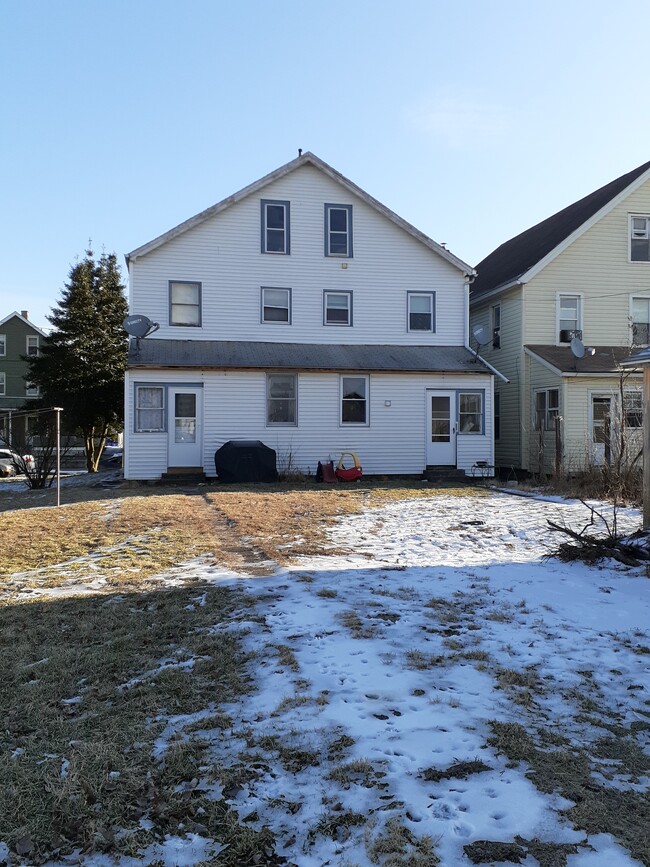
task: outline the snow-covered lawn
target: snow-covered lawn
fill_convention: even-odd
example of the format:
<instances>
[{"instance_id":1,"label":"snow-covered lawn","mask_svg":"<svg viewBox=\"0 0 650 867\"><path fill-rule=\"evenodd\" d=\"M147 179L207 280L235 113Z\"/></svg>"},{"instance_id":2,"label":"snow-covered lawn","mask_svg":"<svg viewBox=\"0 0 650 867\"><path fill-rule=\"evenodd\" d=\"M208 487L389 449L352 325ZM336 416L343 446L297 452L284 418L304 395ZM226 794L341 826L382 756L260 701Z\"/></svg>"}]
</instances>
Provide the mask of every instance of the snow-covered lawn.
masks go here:
<instances>
[{"instance_id":1,"label":"snow-covered lawn","mask_svg":"<svg viewBox=\"0 0 650 867\"><path fill-rule=\"evenodd\" d=\"M324 554L304 559L267 577L247 577L197 562L187 571L193 579L240 588L256 599L214 630L239 635L252 655L253 693L220 708L220 724L214 728L214 710L167 718L154 750L158 760L181 742L202 742L202 765L188 772L187 787L229 801L247 827L272 830L278 859L258 862L306 867L390 867L520 863L530 867L625 867L648 863L650 687L650 582L643 571L609 563L601 568L544 558L553 542L546 520L585 524L585 506L494 493L490 495L406 500L341 518L329 535L333 551L354 551L352 555ZM220 844L193 828L191 834L156 844L136 858L85 855L76 862L88 865L218 865ZM638 528L639 514L628 510L623 519ZM216 782L210 772L215 766L231 771Z\"/></svg>"}]
</instances>

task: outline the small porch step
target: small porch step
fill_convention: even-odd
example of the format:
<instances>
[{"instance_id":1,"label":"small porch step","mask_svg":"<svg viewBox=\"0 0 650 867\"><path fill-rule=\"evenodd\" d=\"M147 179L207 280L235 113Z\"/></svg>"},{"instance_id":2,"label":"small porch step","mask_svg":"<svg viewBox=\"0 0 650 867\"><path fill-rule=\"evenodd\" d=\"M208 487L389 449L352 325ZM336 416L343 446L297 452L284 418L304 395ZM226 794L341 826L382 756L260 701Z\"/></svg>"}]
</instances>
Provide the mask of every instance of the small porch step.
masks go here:
<instances>
[{"instance_id":1,"label":"small porch step","mask_svg":"<svg viewBox=\"0 0 650 867\"><path fill-rule=\"evenodd\" d=\"M424 470L422 476L423 480L438 483L450 483L467 482L467 477L465 471L454 466L442 465L427 465Z\"/></svg>"},{"instance_id":2,"label":"small porch step","mask_svg":"<svg viewBox=\"0 0 650 867\"><path fill-rule=\"evenodd\" d=\"M205 481L205 475L203 467L168 467L168 471L161 475L161 483L166 484L196 484Z\"/></svg>"}]
</instances>

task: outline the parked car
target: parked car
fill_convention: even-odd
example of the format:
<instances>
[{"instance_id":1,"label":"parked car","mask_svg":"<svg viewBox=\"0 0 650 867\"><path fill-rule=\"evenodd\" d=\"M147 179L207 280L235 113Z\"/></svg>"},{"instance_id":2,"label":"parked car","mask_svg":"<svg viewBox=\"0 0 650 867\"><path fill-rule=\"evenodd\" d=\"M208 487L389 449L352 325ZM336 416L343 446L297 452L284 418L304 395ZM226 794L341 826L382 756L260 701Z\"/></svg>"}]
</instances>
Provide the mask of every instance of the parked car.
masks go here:
<instances>
[{"instance_id":1,"label":"parked car","mask_svg":"<svg viewBox=\"0 0 650 867\"><path fill-rule=\"evenodd\" d=\"M8 448L0 448L0 475L5 477L14 475L22 470L23 464L29 470L34 467L34 456L27 454L22 456Z\"/></svg>"}]
</instances>

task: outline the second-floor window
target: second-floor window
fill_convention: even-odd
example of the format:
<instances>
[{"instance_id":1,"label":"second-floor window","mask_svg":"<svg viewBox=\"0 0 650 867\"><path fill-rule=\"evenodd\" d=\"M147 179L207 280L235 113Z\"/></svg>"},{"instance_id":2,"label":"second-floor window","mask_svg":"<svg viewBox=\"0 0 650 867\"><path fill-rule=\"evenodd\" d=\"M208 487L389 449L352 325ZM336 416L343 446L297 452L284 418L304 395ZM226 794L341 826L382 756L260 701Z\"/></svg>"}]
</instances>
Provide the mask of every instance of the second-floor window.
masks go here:
<instances>
[{"instance_id":1,"label":"second-floor window","mask_svg":"<svg viewBox=\"0 0 650 867\"><path fill-rule=\"evenodd\" d=\"M630 215L630 260L638 262L650 262L650 216L646 215Z\"/></svg>"},{"instance_id":2,"label":"second-floor window","mask_svg":"<svg viewBox=\"0 0 650 867\"><path fill-rule=\"evenodd\" d=\"M559 389L547 389L535 392L535 430L553 430L555 426L555 419L559 414Z\"/></svg>"},{"instance_id":3,"label":"second-floor window","mask_svg":"<svg viewBox=\"0 0 650 867\"><path fill-rule=\"evenodd\" d=\"M195 327L201 325L201 283L197 282L170 281L169 285L170 303L170 325L179 326L191 326Z\"/></svg>"},{"instance_id":4,"label":"second-floor window","mask_svg":"<svg viewBox=\"0 0 650 867\"><path fill-rule=\"evenodd\" d=\"M352 292L347 291L343 292L336 292L326 291L324 294L324 325L352 326Z\"/></svg>"},{"instance_id":5,"label":"second-floor window","mask_svg":"<svg viewBox=\"0 0 650 867\"><path fill-rule=\"evenodd\" d=\"M287 323L291 323L291 290L287 288L262 287L261 291L262 295L261 300L261 318L263 323L269 323L274 322Z\"/></svg>"},{"instance_id":6,"label":"second-floor window","mask_svg":"<svg viewBox=\"0 0 650 867\"><path fill-rule=\"evenodd\" d=\"M6 356L6 335L4 334L0 334L0 357Z\"/></svg>"},{"instance_id":7,"label":"second-floor window","mask_svg":"<svg viewBox=\"0 0 650 867\"><path fill-rule=\"evenodd\" d=\"M578 295L566 295L562 294L558 296L558 343L568 343L575 337L582 338L582 310L581 297Z\"/></svg>"},{"instance_id":8,"label":"second-floor window","mask_svg":"<svg viewBox=\"0 0 650 867\"><path fill-rule=\"evenodd\" d=\"M650 344L650 298L632 298L632 343L635 345L646 345Z\"/></svg>"},{"instance_id":9,"label":"second-floor window","mask_svg":"<svg viewBox=\"0 0 650 867\"><path fill-rule=\"evenodd\" d=\"M0 396L6 396L6 372L0 372Z\"/></svg>"},{"instance_id":10,"label":"second-floor window","mask_svg":"<svg viewBox=\"0 0 650 867\"><path fill-rule=\"evenodd\" d=\"M284 254L288 255L290 251L290 205L289 201L269 200L261 200L261 253Z\"/></svg>"},{"instance_id":11,"label":"second-floor window","mask_svg":"<svg viewBox=\"0 0 650 867\"><path fill-rule=\"evenodd\" d=\"M26 335L26 355L33 357L39 355L39 335Z\"/></svg>"},{"instance_id":12,"label":"second-floor window","mask_svg":"<svg viewBox=\"0 0 650 867\"><path fill-rule=\"evenodd\" d=\"M408 331L420 331L435 332L435 293L431 292L407 292L408 319Z\"/></svg>"},{"instance_id":13,"label":"second-floor window","mask_svg":"<svg viewBox=\"0 0 650 867\"><path fill-rule=\"evenodd\" d=\"M325 204L325 256L352 257L352 205L345 205Z\"/></svg>"},{"instance_id":14,"label":"second-floor window","mask_svg":"<svg viewBox=\"0 0 650 867\"><path fill-rule=\"evenodd\" d=\"M491 308L492 342L493 348L500 348L501 344L501 307L499 303Z\"/></svg>"}]
</instances>

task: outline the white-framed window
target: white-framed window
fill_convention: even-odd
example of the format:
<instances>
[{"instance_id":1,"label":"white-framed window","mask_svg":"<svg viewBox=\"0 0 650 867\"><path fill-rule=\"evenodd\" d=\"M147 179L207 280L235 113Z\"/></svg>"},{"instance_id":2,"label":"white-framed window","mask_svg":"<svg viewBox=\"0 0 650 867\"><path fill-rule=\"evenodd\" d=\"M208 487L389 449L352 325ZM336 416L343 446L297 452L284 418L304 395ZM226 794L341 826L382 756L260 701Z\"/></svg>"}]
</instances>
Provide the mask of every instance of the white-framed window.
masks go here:
<instances>
[{"instance_id":1,"label":"white-framed window","mask_svg":"<svg viewBox=\"0 0 650 867\"><path fill-rule=\"evenodd\" d=\"M650 215L630 215L629 220L629 234L630 242L629 251L630 261L635 262L650 262Z\"/></svg>"},{"instance_id":2,"label":"white-framed window","mask_svg":"<svg viewBox=\"0 0 650 867\"><path fill-rule=\"evenodd\" d=\"M266 425L271 426L297 426L297 375L284 373L268 373L266 379Z\"/></svg>"},{"instance_id":3,"label":"white-framed window","mask_svg":"<svg viewBox=\"0 0 650 867\"><path fill-rule=\"evenodd\" d=\"M500 440L500 393L497 391L495 391L494 396L494 436L495 440Z\"/></svg>"},{"instance_id":4,"label":"white-framed window","mask_svg":"<svg viewBox=\"0 0 650 867\"><path fill-rule=\"evenodd\" d=\"M558 294L558 310L557 314L558 332L558 343L569 343L575 337L582 338L582 299L580 295Z\"/></svg>"},{"instance_id":5,"label":"white-framed window","mask_svg":"<svg viewBox=\"0 0 650 867\"><path fill-rule=\"evenodd\" d=\"M492 342L493 348L501 348L501 337L500 333L501 327L501 305L496 303L491 309Z\"/></svg>"},{"instance_id":6,"label":"white-framed window","mask_svg":"<svg viewBox=\"0 0 650 867\"><path fill-rule=\"evenodd\" d=\"M435 292L415 292L409 291L407 294L407 325L408 331L418 331L435 332Z\"/></svg>"},{"instance_id":7,"label":"white-framed window","mask_svg":"<svg viewBox=\"0 0 650 867\"><path fill-rule=\"evenodd\" d=\"M34 357L39 355L40 347L39 335L26 335L26 352L27 356Z\"/></svg>"},{"instance_id":8,"label":"white-framed window","mask_svg":"<svg viewBox=\"0 0 650 867\"><path fill-rule=\"evenodd\" d=\"M135 389L135 432L161 432L165 430L164 417L165 390L163 386L137 385Z\"/></svg>"},{"instance_id":9,"label":"white-framed window","mask_svg":"<svg viewBox=\"0 0 650 867\"><path fill-rule=\"evenodd\" d=\"M352 291L347 291L340 292L324 291L324 325L347 326L352 326Z\"/></svg>"},{"instance_id":10,"label":"white-framed window","mask_svg":"<svg viewBox=\"0 0 650 867\"><path fill-rule=\"evenodd\" d=\"M458 396L458 430L460 434L482 434L484 429L483 424L484 413L483 412L483 392L460 392Z\"/></svg>"},{"instance_id":11,"label":"white-framed window","mask_svg":"<svg viewBox=\"0 0 650 867\"><path fill-rule=\"evenodd\" d=\"M362 425L368 425L369 421L368 405L369 389L369 377L365 375L341 375L340 380L340 424L345 425L351 424Z\"/></svg>"},{"instance_id":12,"label":"white-framed window","mask_svg":"<svg viewBox=\"0 0 650 867\"><path fill-rule=\"evenodd\" d=\"M0 357L2 357L6 356L6 335L4 334L0 334Z\"/></svg>"},{"instance_id":13,"label":"white-framed window","mask_svg":"<svg viewBox=\"0 0 650 867\"><path fill-rule=\"evenodd\" d=\"M0 396L6 396L6 372L0 372Z\"/></svg>"},{"instance_id":14,"label":"white-framed window","mask_svg":"<svg viewBox=\"0 0 650 867\"><path fill-rule=\"evenodd\" d=\"M290 201L267 200L261 199L261 253L267 253L288 255L290 251Z\"/></svg>"},{"instance_id":15,"label":"white-framed window","mask_svg":"<svg viewBox=\"0 0 650 867\"><path fill-rule=\"evenodd\" d=\"M636 346L650 344L650 298L633 297L631 307L632 333L632 343Z\"/></svg>"},{"instance_id":16,"label":"white-framed window","mask_svg":"<svg viewBox=\"0 0 650 867\"><path fill-rule=\"evenodd\" d=\"M554 388L535 391L535 430L553 430L555 427L555 419L559 414L559 389Z\"/></svg>"},{"instance_id":17,"label":"white-framed window","mask_svg":"<svg viewBox=\"0 0 650 867\"><path fill-rule=\"evenodd\" d=\"M625 390L623 395L625 427L636 429L643 427L643 395L641 390Z\"/></svg>"},{"instance_id":18,"label":"white-framed window","mask_svg":"<svg viewBox=\"0 0 650 867\"><path fill-rule=\"evenodd\" d=\"M261 287L261 319L262 323L291 323L291 289L287 288Z\"/></svg>"},{"instance_id":19,"label":"white-framed window","mask_svg":"<svg viewBox=\"0 0 650 867\"><path fill-rule=\"evenodd\" d=\"M31 397L40 397L40 390L39 386L32 384L28 382L26 384L26 396Z\"/></svg>"},{"instance_id":20,"label":"white-framed window","mask_svg":"<svg viewBox=\"0 0 650 867\"><path fill-rule=\"evenodd\" d=\"M351 258L353 254L352 249L352 205L342 205L325 203L325 256Z\"/></svg>"},{"instance_id":21,"label":"white-framed window","mask_svg":"<svg viewBox=\"0 0 650 867\"><path fill-rule=\"evenodd\" d=\"M188 281L169 281L169 317L170 325L177 326L201 327L201 299L202 287L200 282Z\"/></svg>"}]
</instances>

